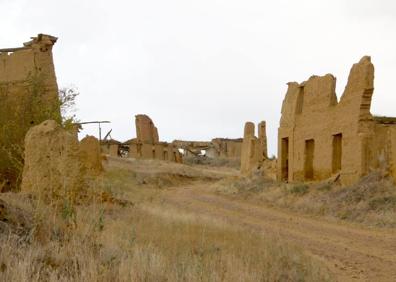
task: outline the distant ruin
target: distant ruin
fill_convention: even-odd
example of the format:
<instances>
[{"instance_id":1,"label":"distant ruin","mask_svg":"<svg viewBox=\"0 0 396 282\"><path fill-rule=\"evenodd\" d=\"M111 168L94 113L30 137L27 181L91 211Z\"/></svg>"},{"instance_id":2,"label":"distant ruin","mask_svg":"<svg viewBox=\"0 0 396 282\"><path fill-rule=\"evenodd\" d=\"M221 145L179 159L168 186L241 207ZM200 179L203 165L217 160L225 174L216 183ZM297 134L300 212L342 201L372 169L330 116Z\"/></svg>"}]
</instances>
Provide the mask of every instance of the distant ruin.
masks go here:
<instances>
[{"instance_id":1,"label":"distant ruin","mask_svg":"<svg viewBox=\"0 0 396 282\"><path fill-rule=\"evenodd\" d=\"M214 138L216 139L212 139L211 143L212 145L210 149L206 151L206 155L209 157L215 158L234 159L240 159L241 157L242 142L243 140L242 138L238 139L218 138Z\"/></svg>"},{"instance_id":2,"label":"distant ruin","mask_svg":"<svg viewBox=\"0 0 396 282\"><path fill-rule=\"evenodd\" d=\"M175 140L171 143L184 152L183 155L184 158L194 157L202 155L209 158L214 159L232 159L239 160L241 155L241 151L242 143L243 139L214 138L210 141L191 141Z\"/></svg>"},{"instance_id":3,"label":"distant ruin","mask_svg":"<svg viewBox=\"0 0 396 282\"><path fill-rule=\"evenodd\" d=\"M123 143L129 147L129 152L128 156L132 158L139 159L153 159L162 160L180 163L182 162L182 157L176 146L170 143L164 142L159 142L159 136L158 131L150 117L146 115L136 115L135 119L136 127L136 138Z\"/></svg>"},{"instance_id":4,"label":"distant ruin","mask_svg":"<svg viewBox=\"0 0 396 282\"><path fill-rule=\"evenodd\" d=\"M260 168L265 160L268 159L267 150L266 124L264 120L263 121L258 124L258 137L255 136L255 127L254 123L250 122L246 122L244 129L244 136L242 145L241 156L241 173L244 175L248 175L254 170Z\"/></svg>"},{"instance_id":5,"label":"distant ruin","mask_svg":"<svg viewBox=\"0 0 396 282\"><path fill-rule=\"evenodd\" d=\"M159 139L158 130L154 125L153 120L152 122L151 118L146 115L136 115L135 119L136 131L137 141L141 143L148 144L154 144L159 143Z\"/></svg>"},{"instance_id":6,"label":"distant ruin","mask_svg":"<svg viewBox=\"0 0 396 282\"><path fill-rule=\"evenodd\" d=\"M369 56L365 56L356 64L351 69L345 90L339 102L335 93L336 79L331 73L324 76L313 76L301 84L294 82L288 83L288 90L282 106L282 113L278 135L278 158L277 179L284 181L305 181L322 180L335 176L340 179L342 184L351 184L371 171L379 168L387 170L396 178L396 118L376 117L370 113L371 100L374 88L374 67Z\"/></svg>"},{"instance_id":7,"label":"distant ruin","mask_svg":"<svg viewBox=\"0 0 396 282\"><path fill-rule=\"evenodd\" d=\"M15 189L20 178L20 172L23 165L23 146L25 136L30 127L37 125L46 120L51 119L61 122L60 106L58 95L58 91L52 54L52 48L58 38L48 35L40 34L36 37L31 37L32 40L23 44L23 47L15 48L0 49L0 165L0 179L5 185L5 190Z\"/></svg>"}]
</instances>

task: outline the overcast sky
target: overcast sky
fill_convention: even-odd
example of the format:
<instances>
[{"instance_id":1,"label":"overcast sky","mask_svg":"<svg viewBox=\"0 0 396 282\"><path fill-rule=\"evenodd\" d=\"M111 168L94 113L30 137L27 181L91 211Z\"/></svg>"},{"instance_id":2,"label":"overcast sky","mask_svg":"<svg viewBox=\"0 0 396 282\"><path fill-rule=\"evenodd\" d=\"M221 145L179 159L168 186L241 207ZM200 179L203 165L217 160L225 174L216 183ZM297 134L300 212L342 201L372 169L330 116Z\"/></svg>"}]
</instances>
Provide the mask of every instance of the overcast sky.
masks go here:
<instances>
[{"instance_id":1,"label":"overcast sky","mask_svg":"<svg viewBox=\"0 0 396 282\"><path fill-rule=\"evenodd\" d=\"M276 154L276 139L282 101L289 81L305 81L313 74L322 75L332 72L337 78L337 96L341 97L351 65L365 55L371 55L376 69L372 113L396 116L396 95L393 87L396 71L396 0L313 0L309 1L217 0L131 0L127 1L79 0L0 0L0 47L17 47L38 33L45 33L60 37L53 50L59 87L74 85L80 90L77 117L83 121L108 120L113 122L103 130L113 129L112 137L122 141L135 137L134 115L141 113L148 114L158 127L161 140L170 141L174 139L209 140L215 137L238 138L242 136L245 121L267 121L270 154ZM87 126L82 134L97 134L97 127Z\"/></svg>"}]
</instances>

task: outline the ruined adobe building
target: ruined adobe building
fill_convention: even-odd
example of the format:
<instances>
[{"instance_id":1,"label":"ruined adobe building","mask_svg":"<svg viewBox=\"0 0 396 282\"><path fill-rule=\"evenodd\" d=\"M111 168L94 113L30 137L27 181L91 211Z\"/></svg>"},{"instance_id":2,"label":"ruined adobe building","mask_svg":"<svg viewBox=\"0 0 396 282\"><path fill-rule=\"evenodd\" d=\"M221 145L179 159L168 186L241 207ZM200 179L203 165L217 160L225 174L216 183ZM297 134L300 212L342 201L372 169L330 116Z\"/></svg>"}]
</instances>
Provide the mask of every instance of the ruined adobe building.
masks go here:
<instances>
[{"instance_id":1,"label":"ruined adobe building","mask_svg":"<svg viewBox=\"0 0 396 282\"><path fill-rule=\"evenodd\" d=\"M265 160L268 159L267 152L266 124L264 120L258 124L258 137L255 136L255 125L251 122L246 122L244 130L244 136L242 145L241 156L241 173L244 175L248 175L254 170L260 168Z\"/></svg>"},{"instance_id":2,"label":"ruined adobe building","mask_svg":"<svg viewBox=\"0 0 396 282\"><path fill-rule=\"evenodd\" d=\"M202 155L202 151L206 151L211 147L211 143L206 141L191 141L175 140L171 143L177 148L183 150L183 158L193 157L195 156Z\"/></svg>"},{"instance_id":3,"label":"ruined adobe building","mask_svg":"<svg viewBox=\"0 0 396 282\"><path fill-rule=\"evenodd\" d=\"M58 39L49 35L40 34L36 37L31 37L32 40L23 44L23 47L16 48L0 49L0 164L0 181L6 184L6 191L16 187L20 172L20 167L23 161L22 153L25 136L30 127L37 125L46 120L53 119L60 123L61 118L60 113L60 107L58 97L58 90L55 73L52 54L52 47Z\"/></svg>"},{"instance_id":4,"label":"ruined adobe building","mask_svg":"<svg viewBox=\"0 0 396 282\"><path fill-rule=\"evenodd\" d=\"M288 181L299 181L322 180L340 174L341 184L351 184L374 169L385 168L396 178L396 118L377 118L370 113L371 100L374 88L374 67L369 56L365 56L352 67L345 90L339 102L335 93L336 79L331 73L324 76L313 76L307 81L300 84L294 82L288 83L288 90L282 106L282 113L278 135L278 163L277 176L279 180Z\"/></svg>"},{"instance_id":5,"label":"ruined adobe building","mask_svg":"<svg viewBox=\"0 0 396 282\"><path fill-rule=\"evenodd\" d=\"M182 158L180 153L176 147L172 144L164 142L160 142L159 139L158 131L150 117L146 115L136 115L135 119L136 129L136 134L137 138L131 140L124 143L129 146L129 157L137 159L153 159L169 161L176 162L182 162Z\"/></svg>"},{"instance_id":6,"label":"ruined adobe building","mask_svg":"<svg viewBox=\"0 0 396 282\"><path fill-rule=\"evenodd\" d=\"M172 142L176 147L184 151L183 157L192 157L197 156L202 154L202 151L205 151L205 156L209 158L216 159L240 159L241 153L242 143L242 139L215 138L210 141L190 141L176 140Z\"/></svg>"}]
</instances>

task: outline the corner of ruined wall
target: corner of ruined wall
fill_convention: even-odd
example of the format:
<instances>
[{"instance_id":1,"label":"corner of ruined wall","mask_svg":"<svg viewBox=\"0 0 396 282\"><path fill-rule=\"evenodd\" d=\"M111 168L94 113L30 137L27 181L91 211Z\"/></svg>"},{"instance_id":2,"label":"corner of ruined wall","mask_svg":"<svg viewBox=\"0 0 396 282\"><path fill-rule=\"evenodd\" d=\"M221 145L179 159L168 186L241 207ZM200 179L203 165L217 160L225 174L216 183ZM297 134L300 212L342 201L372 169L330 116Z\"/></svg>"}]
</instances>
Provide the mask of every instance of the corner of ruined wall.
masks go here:
<instances>
[{"instance_id":1,"label":"corner of ruined wall","mask_svg":"<svg viewBox=\"0 0 396 282\"><path fill-rule=\"evenodd\" d=\"M25 47L19 48L15 48L14 52L0 52L0 95L18 96L18 103L12 107L13 111L20 110L24 115L28 115L31 111L32 105L22 105L25 103L33 103L40 104L41 116L36 113L31 122L36 125L47 119L53 119L59 122L61 121L59 100L58 95L58 87L56 78L52 52L52 48L56 41L56 38L48 35L39 34L37 37L33 37L31 42L24 43Z\"/></svg>"},{"instance_id":2,"label":"corner of ruined wall","mask_svg":"<svg viewBox=\"0 0 396 282\"><path fill-rule=\"evenodd\" d=\"M288 137L290 146L289 152L289 156L293 154L292 150L291 150L293 142L293 132L295 124L297 111L298 111L298 100L301 99L301 87L303 86L296 82L288 82L287 85L287 91L284 98L281 109L281 117L278 130L278 153L277 172L276 174L279 181L283 180L282 165L282 161L284 158L282 150L282 139ZM289 180L291 180L291 164L289 163ZM289 162L293 160L290 158Z\"/></svg>"}]
</instances>

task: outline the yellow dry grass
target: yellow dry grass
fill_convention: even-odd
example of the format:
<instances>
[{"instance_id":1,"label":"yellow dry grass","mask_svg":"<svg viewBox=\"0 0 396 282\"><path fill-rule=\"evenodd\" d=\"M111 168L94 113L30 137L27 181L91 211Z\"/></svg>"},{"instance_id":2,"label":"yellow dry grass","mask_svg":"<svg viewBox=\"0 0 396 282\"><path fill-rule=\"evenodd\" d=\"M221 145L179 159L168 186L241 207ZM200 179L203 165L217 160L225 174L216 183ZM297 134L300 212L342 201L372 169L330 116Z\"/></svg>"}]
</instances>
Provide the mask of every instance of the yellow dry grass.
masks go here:
<instances>
[{"instance_id":1,"label":"yellow dry grass","mask_svg":"<svg viewBox=\"0 0 396 282\"><path fill-rule=\"evenodd\" d=\"M33 225L27 236L21 237L12 233L0 235L0 280L5 281L324 281L331 280L331 276L323 266L305 254L302 250L273 238L261 234L250 232L217 219L186 212L169 206L161 201L161 190L157 187L176 187L184 181L193 181L190 177L184 178L179 175L192 175L192 171L181 173L179 169L174 179L167 174L168 180L163 186L150 182L139 181L139 169L133 171L117 166L108 166L105 175L92 183L92 189L109 193L118 198L133 202L133 206L110 203L93 202L88 205L72 207L65 206L61 214L55 214L51 209L40 206L40 212L35 209L34 201L16 199L17 195L7 194L2 197L26 212L33 214ZM205 171L199 177L206 179Z\"/></svg>"},{"instance_id":2,"label":"yellow dry grass","mask_svg":"<svg viewBox=\"0 0 396 282\"><path fill-rule=\"evenodd\" d=\"M327 182L315 183L296 183L288 184L276 182L261 175L255 175L249 178L230 178L220 181L214 185L214 189L219 193L240 199L243 198L253 202L274 206L298 212L317 215L333 219L338 219L370 226L392 228L396 227L396 188L392 180L381 172L376 171L364 177L354 185L342 187L339 184Z\"/></svg>"}]
</instances>

